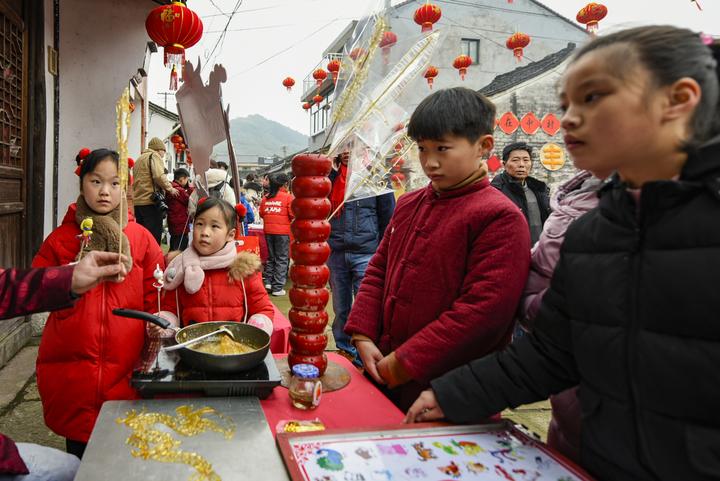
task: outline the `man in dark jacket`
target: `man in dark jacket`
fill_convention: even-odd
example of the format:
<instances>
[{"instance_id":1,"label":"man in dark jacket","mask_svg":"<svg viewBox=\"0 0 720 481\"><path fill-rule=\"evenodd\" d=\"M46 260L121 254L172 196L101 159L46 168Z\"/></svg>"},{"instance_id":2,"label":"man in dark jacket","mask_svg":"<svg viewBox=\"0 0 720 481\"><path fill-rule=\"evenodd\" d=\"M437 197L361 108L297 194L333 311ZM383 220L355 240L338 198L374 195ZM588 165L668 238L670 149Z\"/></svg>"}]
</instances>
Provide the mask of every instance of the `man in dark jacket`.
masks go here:
<instances>
[{"instance_id":1,"label":"man in dark jacket","mask_svg":"<svg viewBox=\"0 0 720 481\"><path fill-rule=\"evenodd\" d=\"M499 190L521 209L527 220L530 228L531 244L535 244L539 238L544 223L550 213L549 200L549 190L547 184L529 175L532 169L532 148L524 142L517 142L508 145L503 149L502 158L504 171L493 179L491 184Z\"/></svg>"},{"instance_id":2,"label":"man in dark jacket","mask_svg":"<svg viewBox=\"0 0 720 481\"><path fill-rule=\"evenodd\" d=\"M393 192L374 197L343 203L349 153L344 153L337 156L334 163L335 168L330 175L333 186L330 196L335 214L330 220L331 230L329 241L332 253L327 263L331 273L330 280L332 291L333 310L335 315L333 323L333 334L337 347L356 364L361 365L356 350L344 330L352 305L354 297L357 293L369 262L378 247L394 211L395 201Z\"/></svg>"},{"instance_id":3,"label":"man in dark jacket","mask_svg":"<svg viewBox=\"0 0 720 481\"><path fill-rule=\"evenodd\" d=\"M169 197L166 199L168 207L168 225L170 236L170 250L184 250L188 247L191 218L189 218L188 207L190 195L194 192L189 182L190 174L185 168L179 168L174 171L172 185L177 190L178 195Z\"/></svg>"}]
</instances>

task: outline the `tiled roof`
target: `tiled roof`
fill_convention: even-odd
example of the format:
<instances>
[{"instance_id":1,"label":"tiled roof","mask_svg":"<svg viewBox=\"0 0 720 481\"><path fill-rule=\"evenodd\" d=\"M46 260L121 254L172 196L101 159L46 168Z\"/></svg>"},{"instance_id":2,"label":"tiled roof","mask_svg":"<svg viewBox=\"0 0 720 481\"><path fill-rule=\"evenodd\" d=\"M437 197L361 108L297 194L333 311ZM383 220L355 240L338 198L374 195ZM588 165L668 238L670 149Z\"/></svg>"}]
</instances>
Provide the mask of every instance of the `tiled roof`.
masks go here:
<instances>
[{"instance_id":1,"label":"tiled roof","mask_svg":"<svg viewBox=\"0 0 720 481\"><path fill-rule=\"evenodd\" d=\"M549 55L540 60L515 69L509 72L498 75L487 85L477 92L489 97L493 96L510 89L536 77L541 74L556 67L565 61L572 53L576 47L575 43L568 43L568 46L563 49Z\"/></svg>"}]
</instances>

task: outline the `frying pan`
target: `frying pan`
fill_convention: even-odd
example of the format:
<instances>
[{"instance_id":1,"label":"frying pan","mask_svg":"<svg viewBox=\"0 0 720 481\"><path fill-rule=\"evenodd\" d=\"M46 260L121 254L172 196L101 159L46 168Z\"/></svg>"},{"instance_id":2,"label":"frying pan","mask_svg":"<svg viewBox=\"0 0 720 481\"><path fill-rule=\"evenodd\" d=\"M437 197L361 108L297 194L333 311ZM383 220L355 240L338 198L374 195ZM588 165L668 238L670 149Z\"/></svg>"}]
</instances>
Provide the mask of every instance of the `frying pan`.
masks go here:
<instances>
[{"instance_id":1,"label":"frying pan","mask_svg":"<svg viewBox=\"0 0 720 481\"><path fill-rule=\"evenodd\" d=\"M196 369L208 372L218 372L233 373L251 369L263 362L269 350L270 344L270 336L260 328L247 324L229 321L212 321L193 324L178 330L175 335L175 342L180 343L217 330L221 326L225 326L232 331L237 341L243 342L255 348L255 350L248 353L229 355L215 355L194 350L190 348L183 348L178 350L182 360ZM113 309L113 314L124 317L143 320L166 329L172 326L166 319L141 311L126 309Z\"/></svg>"}]
</instances>

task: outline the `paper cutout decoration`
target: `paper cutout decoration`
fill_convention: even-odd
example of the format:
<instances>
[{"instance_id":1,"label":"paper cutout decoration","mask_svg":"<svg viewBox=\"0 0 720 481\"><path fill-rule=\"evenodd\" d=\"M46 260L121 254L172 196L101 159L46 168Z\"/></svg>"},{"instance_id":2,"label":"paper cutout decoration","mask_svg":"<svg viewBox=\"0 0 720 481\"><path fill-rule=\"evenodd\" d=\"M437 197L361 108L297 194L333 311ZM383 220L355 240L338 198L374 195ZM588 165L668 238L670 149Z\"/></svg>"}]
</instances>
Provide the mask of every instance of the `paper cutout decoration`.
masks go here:
<instances>
[{"instance_id":1,"label":"paper cutout decoration","mask_svg":"<svg viewBox=\"0 0 720 481\"><path fill-rule=\"evenodd\" d=\"M487 161L488 169L489 167L490 172L495 172L499 170L501 166L502 165L500 160L496 155L492 155Z\"/></svg>"},{"instance_id":2,"label":"paper cutout decoration","mask_svg":"<svg viewBox=\"0 0 720 481\"><path fill-rule=\"evenodd\" d=\"M535 134L540 127L540 120L536 117L534 113L530 112L525 115L520 121L521 127L524 132L529 135Z\"/></svg>"},{"instance_id":3,"label":"paper cutout decoration","mask_svg":"<svg viewBox=\"0 0 720 481\"><path fill-rule=\"evenodd\" d=\"M505 134L509 135L515 132L518 128L520 123L516 116L511 112L506 112L499 120L498 125Z\"/></svg>"},{"instance_id":4,"label":"paper cutout decoration","mask_svg":"<svg viewBox=\"0 0 720 481\"><path fill-rule=\"evenodd\" d=\"M546 143L540 150L540 160L543 167L550 171L556 171L561 169L565 164L566 158L562 147L555 143Z\"/></svg>"},{"instance_id":5,"label":"paper cutout decoration","mask_svg":"<svg viewBox=\"0 0 720 481\"><path fill-rule=\"evenodd\" d=\"M541 125L544 132L551 136L555 136L560 129L560 122L558 118L554 114L550 113L545 115L542 120Z\"/></svg>"}]
</instances>

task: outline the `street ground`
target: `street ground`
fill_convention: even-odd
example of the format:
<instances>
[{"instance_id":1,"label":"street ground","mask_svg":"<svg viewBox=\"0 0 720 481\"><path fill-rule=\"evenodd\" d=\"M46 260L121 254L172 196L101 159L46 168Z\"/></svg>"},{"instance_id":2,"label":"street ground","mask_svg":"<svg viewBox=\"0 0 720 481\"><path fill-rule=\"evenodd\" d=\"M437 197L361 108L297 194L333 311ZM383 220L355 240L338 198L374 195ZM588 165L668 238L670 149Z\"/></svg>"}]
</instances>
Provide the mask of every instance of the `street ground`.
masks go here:
<instances>
[{"instance_id":1,"label":"street ground","mask_svg":"<svg viewBox=\"0 0 720 481\"><path fill-rule=\"evenodd\" d=\"M34 338L31 342L18 353L0 372L0 431L18 442L29 442L64 449L65 445L64 439L56 435L44 425L41 402L37 388L35 373L35 362L40 338ZM545 401L503 412L503 415L522 425L545 440L550 416L549 402ZM285 315L291 306L287 295L280 297L272 297L272 300ZM329 325L328 328L328 350L336 350ZM331 304L328 308L331 320L333 317Z\"/></svg>"}]
</instances>

